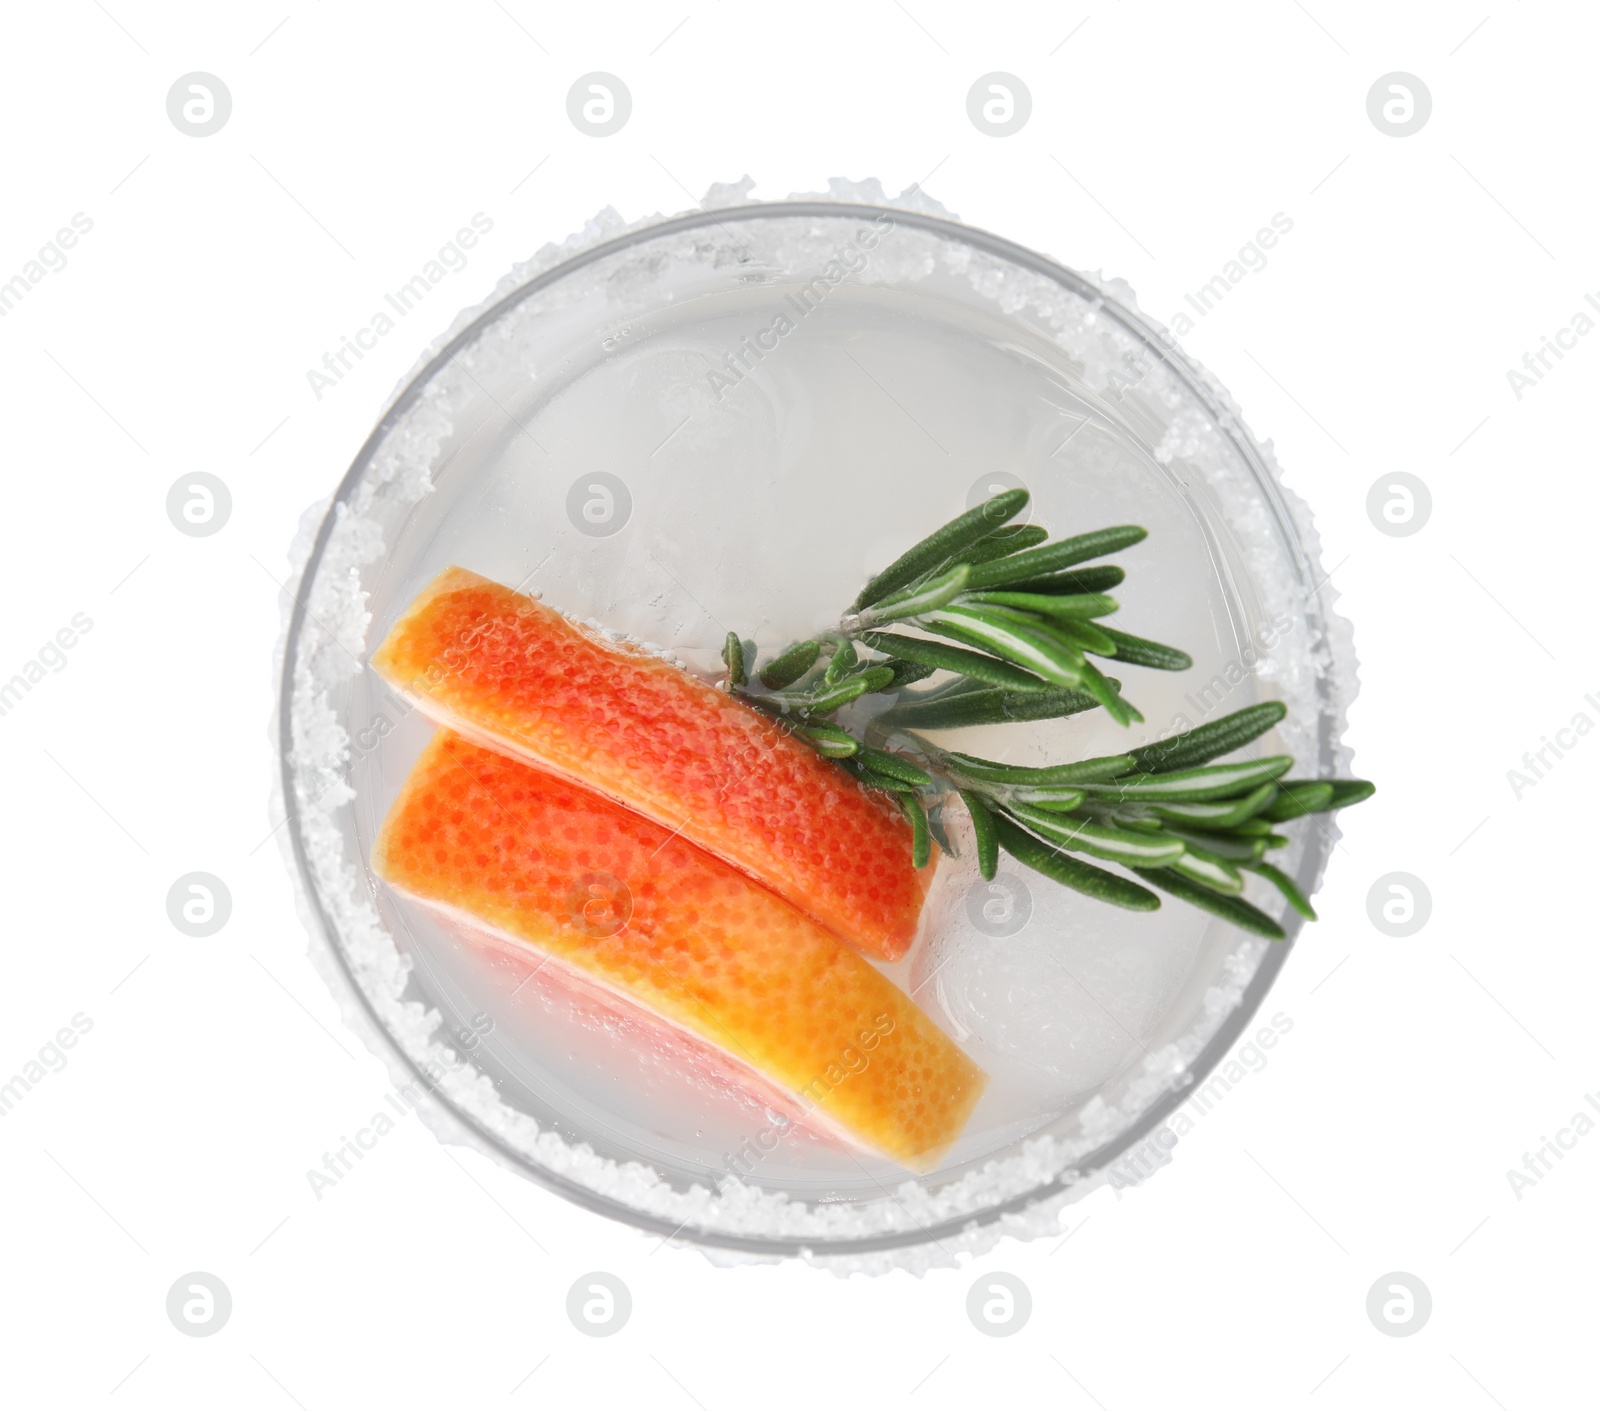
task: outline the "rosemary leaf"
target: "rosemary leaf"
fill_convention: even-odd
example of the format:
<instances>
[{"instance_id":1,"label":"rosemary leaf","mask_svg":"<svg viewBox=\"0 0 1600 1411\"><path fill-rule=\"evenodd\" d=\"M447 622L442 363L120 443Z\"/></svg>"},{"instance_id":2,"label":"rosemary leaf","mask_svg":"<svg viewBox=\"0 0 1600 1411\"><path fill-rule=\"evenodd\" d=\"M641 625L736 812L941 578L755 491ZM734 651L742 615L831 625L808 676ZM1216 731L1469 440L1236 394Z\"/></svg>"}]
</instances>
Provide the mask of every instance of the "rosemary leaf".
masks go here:
<instances>
[{"instance_id":1,"label":"rosemary leaf","mask_svg":"<svg viewBox=\"0 0 1600 1411\"><path fill-rule=\"evenodd\" d=\"M1042 767L1014 766L951 751L941 754L941 761L950 765L953 770L977 782L1007 785L1032 786L1075 784L1087 781L1101 781L1132 770L1132 757L1127 755L1111 756L1080 761L1065 765Z\"/></svg>"},{"instance_id":2,"label":"rosemary leaf","mask_svg":"<svg viewBox=\"0 0 1600 1411\"><path fill-rule=\"evenodd\" d=\"M959 561L975 566L1042 544L1048 539L1048 531L1037 525L1006 526L991 533L977 544L960 555Z\"/></svg>"},{"instance_id":3,"label":"rosemary leaf","mask_svg":"<svg viewBox=\"0 0 1600 1411\"><path fill-rule=\"evenodd\" d=\"M799 727L796 732L827 758L840 759L848 758L857 754L861 748L858 741L846 731L841 728L825 722L817 722Z\"/></svg>"},{"instance_id":4,"label":"rosemary leaf","mask_svg":"<svg viewBox=\"0 0 1600 1411\"><path fill-rule=\"evenodd\" d=\"M1269 845L1265 837L1241 838L1168 824L1165 830L1167 834L1182 841L1192 855L1205 856L1235 864L1245 865L1262 859Z\"/></svg>"},{"instance_id":5,"label":"rosemary leaf","mask_svg":"<svg viewBox=\"0 0 1600 1411\"><path fill-rule=\"evenodd\" d=\"M824 675L824 682L831 685L841 679L857 663L857 654L853 643L848 640L842 640L836 646Z\"/></svg>"},{"instance_id":6,"label":"rosemary leaf","mask_svg":"<svg viewBox=\"0 0 1600 1411\"><path fill-rule=\"evenodd\" d=\"M1239 798L1207 802L1165 802L1153 804L1151 809L1158 817L1189 826L1211 829L1235 829L1262 812L1274 799L1279 785L1267 782ZM1272 831L1264 819L1258 833L1264 834Z\"/></svg>"},{"instance_id":7,"label":"rosemary leaf","mask_svg":"<svg viewBox=\"0 0 1600 1411\"><path fill-rule=\"evenodd\" d=\"M1044 594L1072 594L1103 593L1118 586L1126 578L1125 570L1118 565L1104 564L1048 575L1007 584L1008 591Z\"/></svg>"},{"instance_id":8,"label":"rosemary leaf","mask_svg":"<svg viewBox=\"0 0 1600 1411\"><path fill-rule=\"evenodd\" d=\"M1283 895L1293 909L1308 921L1316 921L1317 916L1310 902L1292 879L1274 865L1261 861L1245 864L1246 869L1266 879Z\"/></svg>"},{"instance_id":9,"label":"rosemary leaf","mask_svg":"<svg viewBox=\"0 0 1600 1411\"><path fill-rule=\"evenodd\" d=\"M809 715L826 714L836 710L874 689L874 685L868 678L875 673L863 673L830 685L822 684L809 693L794 697L791 702L795 708ZM886 668L882 670L882 677L886 678L889 673Z\"/></svg>"},{"instance_id":10,"label":"rosemary leaf","mask_svg":"<svg viewBox=\"0 0 1600 1411\"><path fill-rule=\"evenodd\" d=\"M1100 624L1098 631L1114 645L1116 651L1105 655L1114 655L1117 661L1162 670L1186 670L1193 666L1193 659L1182 651L1159 643L1128 634Z\"/></svg>"},{"instance_id":11,"label":"rosemary leaf","mask_svg":"<svg viewBox=\"0 0 1600 1411\"><path fill-rule=\"evenodd\" d=\"M1226 920L1243 930L1274 940L1285 940L1285 933L1275 921L1241 897L1221 895L1167 868L1157 869L1135 868L1135 872L1146 881L1176 897Z\"/></svg>"},{"instance_id":12,"label":"rosemary leaf","mask_svg":"<svg viewBox=\"0 0 1600 1411\"><path fill-rule=\"evenodd\" d=\"M761 684L770 690L779 690L792 684L806 674L816 662L820 654L822 644L815 640L799 642L790 647L758 674Z\"/></svg>"},{"instance_id":13,"label":"rosemary leaf","mask_svg":"<svg viewBox=\"0 0 1600 1411\"><path fill-rule=\"evenodd\" d=\"M1019 512L1028 502L1028 491L1019 489L1002 493L951 521L914 546L868 582L851 607L856 612L879 602L890 593L909 584L977 543Z\"/></svg>"},{"instance_id":14,"label":"rosemary leaf","mask_svg":"<svg viewBox=\"0 0 1600 1411\"><path fill-rule=\"evenodd\" d=\"M1049 625L1051 630L1075 647L1078 651L1108 657L1121 656L1110 631L1093 622L1069 620L1052 621Z\"/></svg>"},{"instance_id":15,"label":"rosemary leaf","mask_svg":"<svg viewBox=\"0 0 1600 1411\"><path fill-rule=\"evenodd\" d=\"M1280 702L1265 702L1231 714L1192 730L1132 750L1139 769L1147 773L1161 773L1192 768L1239 748L1271 728L1284 718L1287 708Z\"/></svg>"},{"instance_id":16,"label":"rosemary leaf","mask_svg":"<svg viewBox=\"0 0 1600 1411\"><path fill-rule=\"evenodd\" d=\"M968 583L975 590L1013 584L1068 568L1084 561L1113 553L1138 543L1147 536L1147 531L1140 526L1120 526L1087 533L982 565L975 569Z\"/></svg>"},{"instance_id":17,"label":"rosemary leaf","mask_svg":"<svg viewBox=\"0 0 1600 1411\"><path fill-rule=\"evenodd\" d=\"M1264 838L1272 835L1272 824L1267 820L1253 817L1226 830L1232 836L1251 838Z\"/></svg>"},{"instance_id":18,"label":"rosemary leaf","mask_svg":"<svg viewBox=\"0 0 1600 1411\"><path fill-rule=\"evenodd\" d=\"M1096 817L1109 816L1116 825L1137 831L1160 832L1165 827L1159 819L1140 816L1130 816L1125 810L1114 810L1109 815L1094 813Z\"/></svg>"},{"instance_id":19,"label":"rosemary leaf","mask_svg":"<svg viewBox=\"0 0 1600 1411\"><path fill-rule=\"evenodd\" d=\"M1120 754L1110 756L1094 757L1055 768L1061 781L1078 783L1095 782L1115 777L1133 771L1132 755ZM1120 684L1108 677L1108 684L1115 688Z\"/></svg>"},{"instance_id":20,"label":"rosemary leaf","mask_svg":"<svg viewBox=\"0 0 1600 1411\"><path fill-rule=\"evenodd\" d=\"M971 601L972 595L963 595L963 601L956 605L956 609L998 623L1023 623L1044 629L1053 625L1037 614L1026 610L999 604L984 604Z\"/></svg>"},{"instance_id":21,"label":"rosemary leaf","mask_svg":"<svg viewBox=\"0 0 1600 1411\"><path fill-rule=\"evenodd\" d=\"M908 760L898 755L864 745L859 749L859 758L862 765L875 773L899 780L914 787L921 787L933 783L932 776Z\"/></svg>"},{"instance_id":22,"label":"rosemary leaf","mask_svg":"<svg viewBox=\"0 0 1600 1411\"><path fill-rule=\"evenodd\" d=\"M1329 807L1333 809L1339 809L1355 805L1371 797L1377 791L1374 783L1362 780L1337 780L1332 782L1334 790L1334 795Z\"/></svg>"},{"instance_id":23,"label":"rosemary leaf","mask_svg":"<svg viewBox=\"0 0 1600 1411\"><path fill-rule=\"evenodd\" d=\"M999 615L1011 610L944 607L925 616L920 622L926 629L987 652L1037 674L1048 683L1065 688L1077 688L1083 685L1083 663L1081 655L1054 635L1041 629L1036 620L1019 620Z\"/></svg>"},{"instance_id":24,"label":"rosemary leaf","mask_svg":"<svg viewBox=\"0 0 1600 1411\"><path fill-rule=\"evenodd\" d=\"M879 690L886 692L896 691L908 685L924 679L933 673L938 668L897 658L892 658L879 664L889 668L892 674L888 683Z\"/></svg>"},{"instance_id":25,"label":"rosemary leaf","mask_svg":"<svg viewBox=\"0 0 1600 1411\"><path fill-rule=\"evenodd\" d=\"M973 791L963 789L958 792L972 819L976 843L977 859L981 876L986 880L993 881L997 871L999 841L994 817L989 810L982 796Z\"/></svg>"},{"instance_id":26,"label":"rosemary leaf","mask_svg":"<svg viewBox=\"0 0 1600 1411\"><path fill-rule=\"evenodd\" d=\"M1128 831L1085 819L1063 817L1026 805L1008 805L1008 812L1031 831L1048 841L1110 861L1147 866L1174 864L1185 854L1185 843L1165 835Z\"/></svg>"},{"instance_id":27,"label":"rosemary leaf","mask_svg":"<svg viewBox=\"0 0 1600 1411\"><path fill-rule=\"evenodd\" d=\"M1053 618L1085 619L1102 617L1117 611L1119 605L1115 599L1101 593L1064 593L1058 595L1000 590L967 592L962 603L987 603L1020 609Z\"/></svg>"},{"instance_id":28,"label":"rosemary leaf","mask_svg":"<svg viewBox=\"0 0 1600 1411\"><path fill-rule=\"evenodd\" d=\"M1162 774L1132 774L1084 786L1093 794L1100 794L1112 799L1154 803L1171 802L1192 802L1230 798L1239 793L1257 789L1263 783L1276 780L1293 765L1292 756L1268 756L1261 760L1211 766Z\"/></svg>"},{"instance_id":29,"label":"rosemary leaf","mask_svg":"<svg viewBox=\"0 0 1600 1411\"><path fill-rule=\"evenodd\" d=\"M1081 789L1063 785L1024 787L1008 790L1008 801L1020 804L1030 805L1055 813L1069 812L1079 808L1084 803L1086 796Z\"/></svg>"},{"instance_id":30,"label":"rosemary leaf","mask_svg":"<svg viewBox=\"0 0 1600 1411\"><path fill-rule=\"evenodd\" d=\"M1273 822L1282 822L1329 809L1332 805L1334 791L1332 783L1327 781L1302 781L1280 780L1277 786L1279 794L1262 812L1262 817Z\"/></svg>"},{"instance_id":31,"label":"rosemary leaf","mask_svg":"<svg viewBox=\"0 0 1600 1411\"><path fill-rule=\"evenodd\" d=\"M953 675L937 685L918 692L904 698L902 703L944 702L966 694L989 691L997 689L980 681L957 675ZM924 645L941 645L925 642Z\"/></svg>"},{"instance_id":32,"label":"rosemary leaf","mask_svg":"<svg viewBox=\"0 0 1600 1411\"><path fill-rule=\"evenodd\" d=\"M774 698L786 706L809 715L825 715L865 696L870 687L859 677L852 677L844 682L836 682L831 687L825 682L818 685L814 691L804 691Z\"/></svg>"},{"instance_id":33,"label":"rosemary leaf","mask_svg":"<svg viewBox=\"0 0 1600 1411\"><path fill-rule=\"evenodd\" d=\"M1136 911L1154 911L1160 907L1160 899L1154 893L1126 879L1068 856L1058 848L1034 836L1003 815L995 815L993 819L1000 846L1025 865L1047 877L1090 897Z\"/></svg>"},{"instance_id":34,"label":"rosemary leaf","mask_svg":"<svg viewBox=\"0 0 1600 1411\"><path fill-rule=\"evenodd\" d=\"M861 633L861 639L876 650L933 668L950 670L994 686L1014 691L1046 691L1049 683L1030 673L990 656L940 643L869 630Z\"/></svg>"},{"instance_id":35,"label":"rosemary leaf","mask_svg":"<svg viewBox=\"0 0 1600 1411\"><path fill-rule=\"evenodd\" d=\"M1243 891L1243 878L1237 869L1227 860L1201 849L1187 848L1183 855L1168 864L1172 871L1212 891L1227 894L1237 894Z\"/></svg>"},{"instance_id":36,"label":"rosemary leaf","mask_svg":"<svg viewBox=\"0 0 1600 1411\"><path fill-rule=\"evenodd\" d=\"M737 633L730 631L726 637L722 653L722 658L730 673L729 679L732 686L739 687L745 686L748 680L745 667L743 647Z\"/></svg>"},{"instance_id":37,"label":"rosemary leaf","mask_svg":"<svg viewBox=\"0 0 1600 1411\"><path fill-rule=\"evenodd\" d=\"M891 595L860 615L861 625L872 625L914 618L948 603L965 590L972 569L963 562L914 586Z\"/></svg>"},{"instance_id":38,"label":"rosemary leaf","mask_svg":"<svg viewBox=\"0 0 1600 1411\"><path fill-rule=\"evenodd\" d=\"M1096 708L1099 703L1092 697L1077 691L1045 689L1012 691L980 687L976 689L928 700L906 700L898 703L877 719L884 726L933 730L1056 718L1080 713Z\"/></svg>"},{"instance_id":39,"label":"rosemary leaf","mask_svg":"<svg viewBox=\"0 0 1600 1411\"><path fill-rule=\"evenodd\" d=\"M920 871L929 864L931 853L931 842L927 814L921 802L914 793L903 793L898 796L898 803L913 829L913 866Z\"/></svg>"},{"instance_id":40,"label":"rosemary leaf","mask_svg":"<svg viewBox=\"0 0 1600 1411\"><path fill-rule=\"evenodd\" d=\"M1082 688L1094 697L1119 725L1126 726L1135 721L1144 721L1141 713L1121 696L1118 686L1087 661L1082 668Z\"/></svg>"},{"instance_id":41,"label":"rosemary leaf","mask_svg":"<svg viewBox=\"0 0 1600 1411\"><path fill-rule=\"evenodd\" d=\"M893 776L879 774L875 771L861 768L856 776L867 786L897 795L916 793L917 786Z\"/></svg>"}]
</instances>

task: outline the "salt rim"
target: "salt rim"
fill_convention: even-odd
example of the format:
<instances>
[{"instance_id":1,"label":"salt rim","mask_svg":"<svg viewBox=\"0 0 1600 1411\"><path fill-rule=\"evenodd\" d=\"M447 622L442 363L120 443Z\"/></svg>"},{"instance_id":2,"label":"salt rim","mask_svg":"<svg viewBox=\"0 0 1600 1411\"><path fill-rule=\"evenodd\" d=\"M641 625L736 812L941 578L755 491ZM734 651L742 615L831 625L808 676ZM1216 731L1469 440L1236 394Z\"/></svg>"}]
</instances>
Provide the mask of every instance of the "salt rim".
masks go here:
<instances>
[{"instance_id":1,"label":"salt rim","mask_svg":"<svg viewBox=\"0 0 1600 1411\"><path fill-rule=\"evenodd\" d=\"M966 1217L977 1220L1009 1200L1022 1207L917 1243L839 1253L796 1249L801 1258L841 1273L953 1266L1011 1236L1028 1239L1059 1231L1059 1211L1109 1181L1108 1159L1089 1174L1072 1165L1122 1138L1124 1148L1143 1134L1130 1129L1176 1091L1186 1071L1242 1001L1272 943L1242 935L1201 1003L1205 1019L1146 1059L1115 1105L1098 1095L1081 1111L1077 1137L1042 1136L934 1190L909 1179L879 1202L814 1206L728 1178L719 1186L676 1190L649 1166L600 1157L583 1144L569 1144L500 1100L490 1079L437 1039L443 1016L404 995L411 968L376 912L358 861L348 858L336 815L355 795L344 776L351 745L330 698L330 689L359 671L370 621L358 572L386 551L379 523L367 517L381 492L413 503L427 493L452 411L443 379L437 377L385 438L347 503L338 506L304 610L320 639L302 641L285 698L292 698L290 755L308 868L344 945L342 966L307 888L289 830L278 829L314 965L334 994L346 1023L381 1060L398 1087L425 1073L433 1098L418 1109L439 1139L473 1147L506 1167L527 1174L514 1157L462 1120L459 1112L546 1172L552 1185L582 1199L584 1191L617 1202L675 1233L684 1228L753 1241L835 1241L911 1235ZM1175 354L1225 415L1213 426L1166 363L1139 390L1159 397L1172 421L1151 453L1164 465L1178 459L1199 472L1254 543L1261 543L1270 512L1233 441L1256 451L1297 533L1310 570L1320 564L1320 544L1308 506L1285 485L1270 443L1256 442L1227 390L1185 357L1165 328L1140 314L1130 285L1095 273L1081 276L1125 318ZM1332 610L1338 594L1324 580L1297 595L1272 574L1284 595L1279 605L1324 626L1323 638L1298 660L1264 656L1256 671L1273 682L1291 710L1279 733L1297 758L1315 758L1321 770L1347 772L1351 751L1341 742L1357 687L1352 626ZM899 267L900 279L941 262L1008 313L1027 307L1044 319L1094 387L1137 342L1074 292L1040 279L1015 280L1016 268L994 256L912 229L913 264ZM609 206L560 244L548 244L503 277L483 302L458 314L389 395L385 413L454 336L530 279L597 245L671 219L659 214L628 222ZM878 206L960 221L915 186L891 200L878 182L833 179L826 193L795 193L788 200ZM293 609L330 499L305 512L289 552L292 569L274 665L281 681ZM751 177L710 188L702 210L750 206ZM782 1254L699 1244L716 1263L772 1262ZM273 815L285 817L282 760L274 770ZM481 343L459 350L456 360L469 365ZM277 747L283 722L275 711L269 736ZM1057 1180L1063 1187L1031 1201L1028 1195ZM1329 848L1313 881L1320 886Z\"/></svg>"}]
</instances>

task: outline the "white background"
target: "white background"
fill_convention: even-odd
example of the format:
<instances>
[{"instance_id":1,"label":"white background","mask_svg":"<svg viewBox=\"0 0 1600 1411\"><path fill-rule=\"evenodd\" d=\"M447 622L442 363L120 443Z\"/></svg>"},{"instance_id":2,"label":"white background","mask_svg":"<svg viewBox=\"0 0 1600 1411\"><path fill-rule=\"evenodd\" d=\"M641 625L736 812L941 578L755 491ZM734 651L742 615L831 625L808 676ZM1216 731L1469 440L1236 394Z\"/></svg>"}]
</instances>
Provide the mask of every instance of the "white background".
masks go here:
<instances>
[{"instance_id":1,"label":"white background","mask_svg":"<svg viewBox=\"0 0 1600 1411\"><path fill-rule=\"evenodd\" d=\"M1589 813L1600 739L1590 735L1518 799L1506 773L1600 692L1593 628L1595 336L1517 400L1505 374L1600 292L1592 8L1528 3L975 6L927 0L805 4L326 6L73 1L8 8L0 112L8 136L0 280L9 279L78 211L94 229L0 321L7 455L1 678L82 612L94 626L0 723L9 932L0 1018L0 1078L17 1071L77 1012L94 1027L3 1119L5 1400L14 1406L571 1405L1093 1405L1542 1406L1592 1404L1598 1132L1518 1198L1505 1175L1600 1091ZM1351 815L1311 927L1264 1009L1294 1022L1266 1067L1226 1096L1149 1184L1070 1208L1061 1238L1003 1245L965 1269L847 1281L800 1264L717 1270L700 1254L592 1217L406 1122L320 1203L304 1172L373 1113L388 1085L312 972L268 815L270 666L287 545L301 511L333 488L392 386L426 343L510 265L612 203L627 217L676 209L749 171L767 198L873 175L892 193L917 182L969 221L1134 285L1146 310L1165 321L1278 211L1294 230L1183 342L1225 382L1314 509L1364 668L1349 737L1380 798ZM494 225L469 262L321 401L305 375L477 211ZM635 1307L620 1335L585 1339L565 1317L566 1290L590 1269L622 1277ZM165 1317L166 1290L191 1269L225 1280L235 1311L216 1337L185 1339ZM167 888L194 869L224 878L235 910L221 934L193 940L167 921ZM200 470L230 486L233 516L214 538L183 537L165 517L167 487ZM621 76L635 108L615 137L583 136L566 118L567 89L591 69ZM1424 1280L1435 1309L1415 1337L1382 1337L1364 1311L1369 1286L1393 1269ZM1016 1336L981 1337L965 1314L968 1287L994 1269L1025 1281L1034 1312ZM999 140L968 121L967 89L991 69L1019 75L1034 97L1028 126ZM1393 940L1368 922L1367 889L1392 870L1424 879L1434 911L1420 934ZM1432 519L1410 538L1380 534L1364 508L1373 481L1403 469L1432 489ZM234 100L226 127L196 140L167 119L167 89L192 69L221 76ZM1395 139L1368 121L1368 88L1395 69L1422 77L1435 105L1423 131Z\"/></svg>"}]
</instances>

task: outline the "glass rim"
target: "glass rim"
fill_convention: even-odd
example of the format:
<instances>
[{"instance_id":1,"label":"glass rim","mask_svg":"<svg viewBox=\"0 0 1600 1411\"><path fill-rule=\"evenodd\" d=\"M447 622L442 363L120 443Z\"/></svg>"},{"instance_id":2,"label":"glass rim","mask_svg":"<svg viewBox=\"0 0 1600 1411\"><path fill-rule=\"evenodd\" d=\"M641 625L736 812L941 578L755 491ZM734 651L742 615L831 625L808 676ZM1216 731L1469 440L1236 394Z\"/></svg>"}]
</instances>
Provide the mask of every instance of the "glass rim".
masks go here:
<instances>
[{"instance_id":1,"label":"glass rim","mask_svg":"<svg viewBox=\"0 0 1600 1411\"><path fill-rule=\"evenodd\" d=\"M305 590L320 565L341 508L348 503L384 441L417 402L430 382L509 310L581 268L653 239L713 225L772 218L834 218L872 220L887 214L894 222L978 249L1050 280L1094 304L1158 357L1211 417L1250 472L1280 532L1305 595L1305 612L1315 640L1326 640L1327 622L1300 532L1259 449L1196 366L1151 324L1082 274L1015 242L949 218L886 204L806 199L748 203L659 219L572 253L487 306L407 379L359 450L332 496L291 599L277 705L279 762L288 838L300 885L344 983L388 1048L454 1122L533 1182L594 1213L657 1235L755 1256L862 1256L936 1243L992 1225L1081 1185L1155 1130L1207 1079L1251 1022L1285 962L1303 924L1297 915L1286 919L1286 940L1269 945L1235 1006L1169 1089L1123 1130L1043 1183L983 1209L930 1224L860 1237L762 1236L678 1224L635 1207L541 1165L440 1094L383 1021L352 968L313 873L304 838L294 767L294 680L300 638L306 624ZM1317 674L1318 755L1331 764L1337 711L1329 711L1329 678Z\"/></svg>"}]
</instances>

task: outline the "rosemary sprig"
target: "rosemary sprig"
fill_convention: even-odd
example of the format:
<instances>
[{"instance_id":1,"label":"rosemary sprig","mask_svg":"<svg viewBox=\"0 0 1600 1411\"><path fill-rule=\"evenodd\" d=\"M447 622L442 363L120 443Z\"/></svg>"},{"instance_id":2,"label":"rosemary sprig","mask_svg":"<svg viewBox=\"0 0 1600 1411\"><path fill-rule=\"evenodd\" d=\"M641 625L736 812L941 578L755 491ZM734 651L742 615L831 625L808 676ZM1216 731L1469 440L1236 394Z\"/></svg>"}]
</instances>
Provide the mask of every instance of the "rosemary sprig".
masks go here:
<instances>
[{"instance_id":1,"label":"rosemary sprig","mask_svg":"<svg viewBox=\"0 0 1600 1411\"><path fill-rule=\"evenodd\" d=\"M973 547L1002 527L1027 505L1028 491L1019 489L1002 493L960 516L915 545L892 564L869 581L852 605L856 612L878 602L899 588L922 580L948 565L962 560L963 551ZM1009 542L1015 542L1018 536L1013 533Z\"/></svg>"},{"instance_id":2,"label":"rosemary sprig","mask_svg":"<svg viewBox=\"0 0 1600 1411\"><path fill-rule=\"evenodd\" d=\"M942 643L909 638L896 634L869 631L862 634L862 640L878 650L891 653L900 658L936 669L948 670L977 681L1015 691L1048 690L1050 683L1034 673L991 655Z\"/></svg>"},{"instance_id":3,"label":"rosemary sprig","mask_svg":"<svg viewBox=\"0 0 1600 1411\"><path fill-rule=\"evenodd\" d=\"M1283 704L1269 701L1123 754L1046 767L1015 766L941 748L917 732L1063 717L1099 707L1124 726L1143 718L1088 656L1159 670L1185 670L1193 661L1181 650L1106 626L1119 604L1107 592L1125 578L1117 564L1079 565L1132 546L1147 537L1139 526L1118 526L1050 543L1043 528L1006 524L1026 506L1026 490L997 496L938 529L869 581L834 632L790 646L756 673L740 638L730 632L723 650L728 686L867 785L893 796L911 824L914 866L928 865L933 837L948 841L943 812L958 798L971 821L979 871L992 880L1002 849L1025 865L1085 895L1136 911L1160 907L1154 887L1259 935L1283 939L1280 925L1244 897L1247 874L1259 877L1307 920L1316 915L1295 881L1265 858L1290 841L1274 825L1360 802L1375 792L1368 781L1289 780L1289 755L1214 764L1272 729L1286 715ZM887 693L896 699L853 732L829 718L864 696ZM919 693L904 689L938 671L951 680ZM1124 866L1148 887L1071 855Z\"/></svg>"},{"instance_id":4,"label":"rosemary sprig","mask_svg":"<svg viewBox=\"0 0 1600 1411\"><path fill-rule=\"evenodd\" d=\"M1147 537L1140 526L1120 526L1041 544L1039 528L1004 525L1028 503L1025 490L1001 494L936 531L871 580L839 626L842 636L908 659L1014 691L1057 689L1087 696L1124 725L1144 719L1088 657L1096 656L1164 670L1185 670L1193 661L1181 650L1099 625L1095 620L1116 613L1119 603L1104 591L1122 580L1123 570L1111 564L1081 570L1077 565L1128 548ZM914 627L958 645L952 646L880 631L886 624Z\"/></svg>"},{"instance_id":5,"label":"rosemary sprig","mask_svg":"<svg viewBox=\"0 0 1600 1411\"><path fill-rule=\"evenodd\" d=\"M875 722L880 726L922 729L952 729L978 725L1033 721L1077 714L1096 708L1099 702L1083 692L1060 690L1006 690L975 680L959 691L929 692L903 696Z\"/></svg>"}]
</instances>

